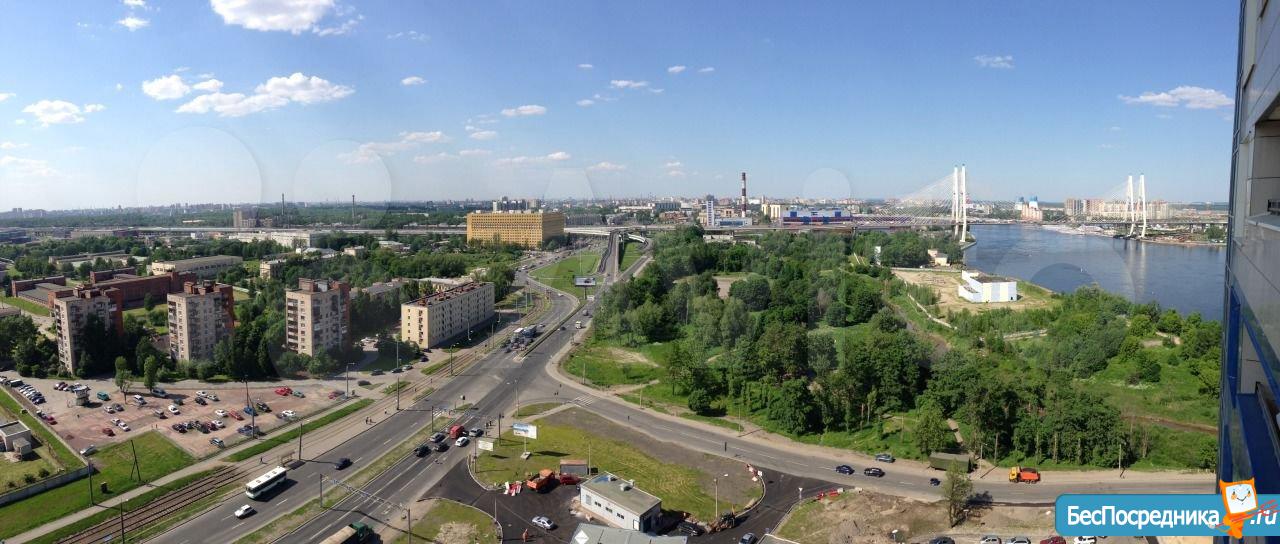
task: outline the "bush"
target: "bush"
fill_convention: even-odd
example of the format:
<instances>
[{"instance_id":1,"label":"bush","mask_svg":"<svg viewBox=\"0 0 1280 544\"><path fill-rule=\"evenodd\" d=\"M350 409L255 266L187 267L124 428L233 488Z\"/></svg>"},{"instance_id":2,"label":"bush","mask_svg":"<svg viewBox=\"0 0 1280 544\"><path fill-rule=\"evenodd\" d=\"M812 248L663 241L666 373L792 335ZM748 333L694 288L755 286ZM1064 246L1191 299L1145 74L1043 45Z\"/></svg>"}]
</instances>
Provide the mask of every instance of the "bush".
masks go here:
<instances>
[{"instance_id":1,"label":"bush","mask_svg":"<svg viewBox=\"0 0 1280 544\"><path fill-rule=\"evenodd\" d=\"M707 415L711 409L711 395L704 389L699 388L692 391L688 397L688 408L699 415Z\"/></svg>"},{"instance_id":2,"label":"bush","mask_svg":"<svg viewBox=\"0 0 1280 544\"><path fill-rule=\"evenodd\" d=\"M41 479L49 477L50 473L50 471L45 467L41 467L38 474Z\"/></svg>"}]
</instances>

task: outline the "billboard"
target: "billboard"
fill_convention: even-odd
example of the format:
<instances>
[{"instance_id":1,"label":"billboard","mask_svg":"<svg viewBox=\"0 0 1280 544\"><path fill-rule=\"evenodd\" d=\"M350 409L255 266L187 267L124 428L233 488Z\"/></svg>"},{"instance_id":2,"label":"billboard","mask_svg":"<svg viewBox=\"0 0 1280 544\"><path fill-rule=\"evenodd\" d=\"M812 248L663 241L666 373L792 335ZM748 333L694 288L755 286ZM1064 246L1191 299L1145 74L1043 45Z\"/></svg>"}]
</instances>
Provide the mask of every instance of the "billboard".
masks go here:
<instances>
[{"instance_id":1,"label":"billboard","mask_svg":"<svg viewBox=\"0 0 1280 544\"><path fill-rule=\"evenodd\" d=\"M596 278L592 276L574 276L574 285L580 287L587 287L596 285Z\"/></svg>"},{"instance_id":2,"label":"billboard","mask_svg":"<svg viewBox=\"0 0 1280 544\"><path fill-rule=\"evenodd\" d=\"M487 451L494 451L494 439L485 437L476 439L477 449Z\"/></svg>"},{"instance_id":3,"label":"billboard","mask_svg":"<svg viewBox=\"0 0 1280 544\"><path fill-rule=\"evenodd\" d=\"M512 423L512 429L515 436L524 437L533 439L537 439L537 426L524 423Z\"/></svg>"}]
</instances>

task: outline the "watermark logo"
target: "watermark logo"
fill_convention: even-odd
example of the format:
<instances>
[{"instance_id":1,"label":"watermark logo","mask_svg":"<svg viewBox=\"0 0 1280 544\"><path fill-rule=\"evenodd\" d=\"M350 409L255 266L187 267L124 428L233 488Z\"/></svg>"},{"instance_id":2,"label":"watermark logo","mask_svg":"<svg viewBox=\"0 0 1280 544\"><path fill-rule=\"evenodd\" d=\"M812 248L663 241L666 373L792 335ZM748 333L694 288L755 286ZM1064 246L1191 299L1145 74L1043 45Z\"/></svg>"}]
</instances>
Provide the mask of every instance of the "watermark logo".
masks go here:
<instances>
[{"instance_id":1,"label":"watermark logo","mask_svg":"<svg viewBox=\"0 0 1280 544\"><path fill-rule=\"evenodd\" d=\"M1238 539L1244 536L1280 536L1280 517L1277 513L1277 495L1258 495L1253 479L1219 483L1220 494L1066 494L1058 497L1055 520L1056 529L1060 534L1073 536L1096 535L1129 536L1221 536L1225 533Z\"/></svg>"}]
</instances>

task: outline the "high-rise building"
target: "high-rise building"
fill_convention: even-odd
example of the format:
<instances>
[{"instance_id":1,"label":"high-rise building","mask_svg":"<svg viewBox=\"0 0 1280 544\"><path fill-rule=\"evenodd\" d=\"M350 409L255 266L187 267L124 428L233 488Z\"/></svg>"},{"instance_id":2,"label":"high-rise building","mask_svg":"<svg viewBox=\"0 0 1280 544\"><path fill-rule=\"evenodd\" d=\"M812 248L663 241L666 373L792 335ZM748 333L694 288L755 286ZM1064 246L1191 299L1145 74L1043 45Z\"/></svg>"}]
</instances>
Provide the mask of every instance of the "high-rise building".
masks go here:
<instances>
[{"instance_id":1,"label":"high-rise building","mask_svg":"<svg viewBox=\"0 0 1280 544\"><path fill-rule=\"evenodd\" d=\"M243 209L237 209L233 211L233 227L237 229L245 229L258 228L260 225L256 208L245 208Z\"/></svg>"},{"instance_id":2,"label":"high-rise building","mask_svg":"<svg viewBox=\"0 0 1280 544\"><path fill-rule=\"evenodd\" d=\"M185 283L181 292L167 295L169 343L170 355L176 360L212 360L215 346L219 342L231 337L234 329L234 299L232 286L205 281Z\"/></svg>"},{"instance_id":3,"label":"high-rise building","mask_svg":"<svg viewBox=\"0 0 1280 544\"><path fill-rule=\"evenodd\" d=\"M320 280L300 278L298 289L286 291L286 348L299 354L315 355L342 347L349 342L350 326L350 285L334 280Z\"/></svg>"},{"instance_id":4,"label":"high-rise building","mask_svg":"<svg viewBox=\"0 0 1280 544\"><path fill-rule=\"evenodd\" d=\"M467 215L467 242L500 243L510 243L532 248L538 247L546 240L564 235L566 219L564 213L554 212L474 212Z\"/></svg>"},{"instance_id":5,"label":"high-rise building","mask_svg":"<svg viewBox=\"0 0 1280 544\"><path fill-rule=\"evenodd\" d=\"M103 327L111 334L118 335L123 334L123 322L121 310L121 291L114 289L76 288L66 296L52 299L51 315L57 340L59 360L67 371L74 374L81 362L81 357L85 347L83 340L86 326L88 326L90 316L96 316Z\"/></svg>"},{"instance_id":6,"label":"high-rise building","mask_svg":"<svg viewBox=\"0 0 1280 544\"><path fill-rule=\"evenodd\" d=\"M401 339L423 348L435 347L451 339L462 337L494 317L495 287L491 282L470 282L457 287L432 294L402 305Z\"/></svg>"},{"instance_id":7,"label":"high-rise building","mask_svg":"<svg viewBox=\"0 0 1280 544\"><path fill-rule=\"evenodd\" d=\"M1220 409L1218 475L1224 482L1254 478L1258 495L1280 493L1280 418L1280 392L1272 388L1280 376L1280 304L1280 232L1280 181L1280 123L1272 114L1280 104L1280 88L1273 84L1280 72L1280 29L1280 9L1266 9L1267 1L1241 0L1238 60L1226 272L1223 354Z\"/></svg>"}]
</instances>

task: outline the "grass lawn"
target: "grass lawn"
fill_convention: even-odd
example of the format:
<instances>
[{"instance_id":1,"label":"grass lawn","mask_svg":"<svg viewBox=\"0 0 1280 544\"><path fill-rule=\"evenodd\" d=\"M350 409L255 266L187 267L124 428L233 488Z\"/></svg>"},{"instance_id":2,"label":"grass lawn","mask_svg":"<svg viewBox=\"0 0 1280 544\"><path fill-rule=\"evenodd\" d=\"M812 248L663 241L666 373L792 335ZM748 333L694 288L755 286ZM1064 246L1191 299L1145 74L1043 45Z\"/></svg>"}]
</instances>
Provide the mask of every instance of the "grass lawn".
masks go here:
<instances>
[{"instance_id":1,"label":"grass lawn","mask_svg":"<svg viewBox=\"0 0 1280 544\"><path fill-rule=\"evenodd\" d=\"M0 301L10 306L16 307L27 312L37 315L46 317L50 315L49 308L20 297L0 296Z\"/></svg>"},{"instance_id":2,"label":"grass lawn","mask_svg":"<svg viewBox=\"0 0 1280 544\"><path fill-rule=\"evenodd\" d=\"M247 292L242 291L238 290L233 290L233 300L237 303L244 301L251 299L250 298Z\"/></svg>"},{"instance_id":3,"label":"grass lawn","mask_svg":"<svg viewBox=\"0 0 1280 544\"><path fill-rule=\"evenodd\" d=\"M431 507L412 528L415 541L440 542L457 542L461 541L482 542L497 542L497 537L493 518L476 508L445 499L436 499L431 501ZM397 544L408 541L404 534L390 541ZM442 539L442 530L446 533Z\"/></svg>"},{"instance_id":4,"label":"grass lawn","mask_svg":"<svg viewBox=\"0 0 1280 544\"><path fill-rule=\"evenodd\" d=\"M561 404L556 402L547 402L543 403L538 403L521 406L514 414L515 417L524 417L539 414L553 409Z\"/></svg>"},{"instance_id":5,"label":"grass lawn","mask_svg":"<svg viewBox=\"0 0 1280 544\"><path fill-rule=\"evenodd\" d=\"M59 540L96 525L104 521L118 516L118 509L102 510L95 514L43 535L30 541L33 544L53 544ZM125 512L131 512L152 502L165 494L208 476L216 470L210 469L180 478L162 487L154 488L139 496L125 502ZM137 536L137 531L130 531L132 535ZM167 517L165 521L171 521Z\"/></svg>"},{"instance_id":6,"label":"grass lawn","mask_svg":"<svg viewBox=\"0 0 1280 544\"><path fill-rule=\"evenodd\" d=\"M61 442L44 423L31 414L24 414L22 408L10 392L0 393L0 410L7 413L6 419L11 421L15 415L32 431L41 445L35 449L37 453L57 466L68 469L75 469L84 465L77 455ZM5 474L0 471L0 480ZM21 472L17 476L21 478Z\"/></svg>"},{"instance_id":7,"label":"grass lawn","mask_svg":"<svg viewBox=\"0 0 1280 544\"><path fill-rule=\"evenodd\" d=\"M363 367L362 370L378 370L389 371L394 368L413 361L411 358L407 360L402 357L398 364L394 353L387 355L379 354L376 359Z\"/></svg>"},{"instance_id":8,"label":"grass lawn","mask_svg":"<svg viewBox=\"0 0 1280 544\"><path fill-rule=\"evenodd\" d=\"M527 460L521 459L522 439L509 432L502 435L493 453L483 453L477 461L476 474L479 481L498 484L502 482L524 477L543 468L556 468L562 458L591 459L601 472L613 472L624 478L634 479L636 487L663 498L663 509L693 512L704 518L708 518L714 508L712 492L701 483L701 473L686 462L663 462L638 449L630 443L601 437L575 427L542 422L538 426L538 438L528 442L532 456ZM743 505L731 505L721 496L721 510L737 509Z\"/></svg>"},{"instance_id":9,"label":"grass lawn","mask_svg":"<svg viewBox=\"0 0 1280 544\"><path fill-rule=\"evenodd\" d=\"M562 291L573 294L582 299L582 289L574 286L574 276L587 276L594 275L599 264L601 256L600 252L581 252L532 271L531 275L540 282Z\"/></svg>"},{"instance_id":10,"label":"grass lawn","mask_svg":"<svg viewBox=\"0 0 1280 544\"><path fill-rule=\"evenodd\" d=\"M407 387L411 384L406 381L396 381L389 384L382 389L383 394L388 395L393 394L397 391Z\"/></svg>"},{"instance_id":11,"label":"grass lawn","mask_svg":"<svg viewBox=\"0 0 1280 544\"><path fill-rule=\"evenodd\" d=\"M282 444L297 440L299 431L298 427L291 425L285 432L268 437L252 446L229 455L224 460L236 462L259 455ZM314 431L326 425L342 418L372 403L373 399L361 399L332 411L314 420L303 423L302 430L305 440L305 433Z\"/></svg>"},{"instance_id":12,"label":"grass lawn","mask_svg":"<svg viewBox=\"0 0 1280 544\"><path fill-rule=\"evenodd\" d=\"M633 241L627 241L621 248L621 258L619 271L625 271L641 257L643 244Z\"/></svg>"},{"instance_id":13,"label":"grass lawn","mask_svg":"<svg viewBox=\"0 0 1280 544\"><path fill-rule=\"evenodd\" d=\"M167 334L167 322L163 325L150 325L147 310L143 307L127 310L122 312L123 316L133 316L142 322L146 323L158 334ZM155 307L163 308L163 305L159 305Z\"/></svg>"},{"instance_id":14,"label":"grass lawn","mask_svg":"<svg viewBox=\"0 0 1280 544\"><path fill-rule=\"evenodd\" d=\"M90 487L85 480L80 480L0 508L0 538L7 538L71 513L90 506ZM133 451L128 441L104 447L90 458L99 472L93 476L93 496L97 499L108 498L135 488L140 484L130 476L133 466ZM133 442L136 447L143 480L152 481L194 463L193 457L158 432L152 431L133 436ZM107 482L109 492L105 497L96 489L100 482Z\"/></svg>"},{"instance_id":15,"label":"grass lawn","mask_svg":"<svg viewBox=\"0 0 1280 544\"><path fill-rule=\"evenodd\" d=\"M655 362L649 354L657 351L656 347L647 347L640 350L633 350L594 340L575 352L562 365L566 372L575 377L582 378L585 372L586 381L595 387L604 388L616 385L629 385L646 383L665 376L665 370Z\"/></svg>"}]
</instances>

